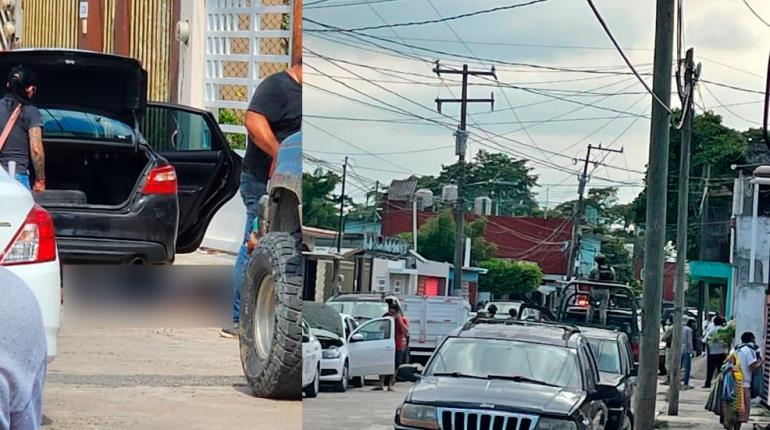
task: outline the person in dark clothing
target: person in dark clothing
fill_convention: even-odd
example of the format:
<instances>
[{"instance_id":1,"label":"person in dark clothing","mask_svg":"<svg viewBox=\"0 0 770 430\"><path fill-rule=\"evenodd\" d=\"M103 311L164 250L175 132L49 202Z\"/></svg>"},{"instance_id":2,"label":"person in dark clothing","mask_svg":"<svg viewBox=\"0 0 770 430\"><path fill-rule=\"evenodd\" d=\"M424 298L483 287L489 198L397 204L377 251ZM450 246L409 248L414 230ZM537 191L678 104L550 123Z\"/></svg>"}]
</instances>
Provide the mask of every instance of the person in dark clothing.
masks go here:
<instances>
[{"instance_id":1,"label":"person in dark clothing","mask_svg":"<svg viewBox=\"0 0 770 430\"><path fill-rule=\"evenodd\" d=\"M246 225L243 241L234 268L234 278L232 316L233 326L224 328L219 332L223 337L236 338L239 333L240 307L240 294L249 254L247 245L251 237L252 227L254 219L259 216L260 200L267 192L267 183L272 173L275 158L280 144L284 139L300 130L302 121L302 64L301 60L286 71L277 73L263 80L256 90L251 100L245 120L245 124L248 132L248 141L242 167L240 193L246 208Z\"/></svg>"},{"instance_id":2,"label":"person in dark clothing","mask_svg":"<svg viewBox=\"0 0 770 430\"><path fill-rule=\"evenodd\" d=\"M47 350L44 325L37 300L30 288L20 279L8 270L0 266L0 318L2 322L0 326L0 430L24 430L39 429L42 421L42 402L47 364Z\"/></svg>"},{"instance_id":3,"label":"person in dark clothing","mask_svg":"<svg viewBox=\"0 0 770 430\"><path fill-rule=\"evenodd\" d=\"M487 311L491 318L494 318L498 310L496 305L492 304L487 309Z\"/></svg>"},{"instance_id":4,"label":"person in dark clothing","mask_svg":"<svg viewBox=\"0 0 770 430\"><path fill-rule=\"evenodd\" d=\"M4 142L0 142L0 165L10 173L11 162L15 165L14 170L15 179L29 189L40 191L45 190L45 161L42 137L42 118L39 110L31 104L31 100L37 91L37 86L33 73L22 66L17 66L11 70L7 80L7 92L0 102L0 131L11 121L15 121ZM31 160L34 168L35 182L31 187L30 183L29 166Z\"/></svg>"},{"instance_id":5,"label":"person in dark clothing","mask_svg":"<svg viewBox=\"0 0 770 430\"><path fill-rule=\"evenodd\" d=\"M509 312L509 318L515 320L516 320L518 316L517 311L515 308L510 308L508 314Z\"/></svg>"},{"instance_id":6,"label":"person in dark clothing","mask_svg":"<svg viewBox=\"0 0 770 430\"><path fill-rule=\"evenodd\" d=\"M615 274L614 270L606 261L606 257L599 253L595 258L597 266L590 272L589 277L590 280L603 281L611 282L615 280Z\"/></svg>"},{"instance_id":7,"label":"person in dark clothing","mask_svg":"<svg viewBox=\"0 0 770 430\"><path fill-rule=\"evenodd\" d=\"M706 379L703 388L710 388L714 374L719 370L726 357L729 348L727 344L714 339L715 335L726 326L726 320L722 317L718 315L713 319L713 323L709 328L703 338L703 342L708 345L707 368Z\"/></svg>"}]
</instances>

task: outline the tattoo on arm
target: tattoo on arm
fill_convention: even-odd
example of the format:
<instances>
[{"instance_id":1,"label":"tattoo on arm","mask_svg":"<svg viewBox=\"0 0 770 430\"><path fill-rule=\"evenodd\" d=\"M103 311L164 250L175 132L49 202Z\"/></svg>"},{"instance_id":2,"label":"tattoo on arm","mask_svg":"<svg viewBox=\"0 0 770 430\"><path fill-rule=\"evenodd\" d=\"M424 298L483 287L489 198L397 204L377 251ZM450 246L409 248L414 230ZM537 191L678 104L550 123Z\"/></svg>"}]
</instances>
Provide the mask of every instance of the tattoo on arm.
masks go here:
<instances>
[{"instance_id":1,"label":"tattoo on arm","mask_svg":"<svg viewBox=\"0 0 770 430\"><path fill-rule=\"evenodd\" d=\"M42 127L36 127L29 130L29 136L31 153L36 179L45 179L45 158L42 137Z\"/></svg>"}]
</instances>

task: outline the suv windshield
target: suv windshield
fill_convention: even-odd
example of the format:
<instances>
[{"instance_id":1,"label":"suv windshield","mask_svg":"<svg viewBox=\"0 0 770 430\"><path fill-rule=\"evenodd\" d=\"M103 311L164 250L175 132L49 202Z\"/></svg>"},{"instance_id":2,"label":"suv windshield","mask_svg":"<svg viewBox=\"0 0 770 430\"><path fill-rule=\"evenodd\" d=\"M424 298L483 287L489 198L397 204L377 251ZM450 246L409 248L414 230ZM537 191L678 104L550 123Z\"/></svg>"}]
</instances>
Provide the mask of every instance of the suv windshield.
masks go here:
<instances>
[{"instance_id":1,"label":"suv windshield","mask_svg":"<svg viewBox=\"0 0 770 430\"><path fill-rule=\"evenodd\" d=\"M328 302L327 304L342 314L347 314L354 318L365 319L372 319L381 317L388 311L386 303L382 302L374 302L370 301L366 302L344 301L340 301L336 302Z\"/></svg>"},{"instance_id":2,"label":"suv windshield","mask_svg":"<svg viewBox=\"0 0 770 430\"><path fill-rule=\"evenodd\" d=\"M615 340L599 339L593 339L589 338L588 340L596 358L598 367L600 371L616 374L621 374L621 362L618 344Z\"/></svg>"},{"instance_id":3,"label":"suv windshield","mask_svg":"<svg viewBox=\"0 0 770 430\"><path fill-rule=\"evenodd\" d=\"M532 380L555 386L582 389L576 351L563 347L506 340L471 338L448 338L435 354L424 375L443 374L453 374L484 378L519 378Z\"/></svg>"},{"instance_id":4,"label":"suv windshield","mask_svg":"<svg viewBox=\"0 0 770 430\"><path fill-rule=\"evenodd\" d=\"M65 138L105 140L128 142L132 142L133 129L127 124L111 118L91 113L57 109L41 109L44 133L45 138Z\"/></svg>"}]
</instances>

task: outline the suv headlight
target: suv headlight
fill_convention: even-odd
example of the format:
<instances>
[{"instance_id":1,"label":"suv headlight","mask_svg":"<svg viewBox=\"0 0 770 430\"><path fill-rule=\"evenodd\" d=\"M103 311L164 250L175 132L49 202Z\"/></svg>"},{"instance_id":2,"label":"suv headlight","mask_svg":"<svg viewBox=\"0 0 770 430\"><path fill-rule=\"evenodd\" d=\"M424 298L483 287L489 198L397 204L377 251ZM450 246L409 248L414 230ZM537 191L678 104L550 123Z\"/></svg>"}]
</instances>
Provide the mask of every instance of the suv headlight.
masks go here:
<instances>
[{"instance_id":1,"label":"suv headlight","mask_svg":"<svg viewBox=\"0 0 770 430\"><path fill-rule=\"evenodd\" d=\"M574 421L550 418L545 417L541 417L538 421L537 425L536 430L577 430L577 425Z\"/></svg>"},{"instance_id":2,"label":"suv headlight","mask_svg":"<svg viewBox=\"0 0 770 430\"><path fill-rule=\"evenodd\" d=\"M324 349L322 353L322 357L325 359L336 359L340 357L341 356L341 352L339 348L335 347L332 347L328 349Z\"/></svg>"},{"instance_id":3,"label":"suv headlight","mask_svg":"<svg viewBox=\"0 0 770 430\"><path fill-rule=\"evenodd\" d=\"M423 429L439 429L436 408L432 406L420 405L408 403L404 403L400 409L400 424L407 426Z\"/></svg>"}]
</instances>

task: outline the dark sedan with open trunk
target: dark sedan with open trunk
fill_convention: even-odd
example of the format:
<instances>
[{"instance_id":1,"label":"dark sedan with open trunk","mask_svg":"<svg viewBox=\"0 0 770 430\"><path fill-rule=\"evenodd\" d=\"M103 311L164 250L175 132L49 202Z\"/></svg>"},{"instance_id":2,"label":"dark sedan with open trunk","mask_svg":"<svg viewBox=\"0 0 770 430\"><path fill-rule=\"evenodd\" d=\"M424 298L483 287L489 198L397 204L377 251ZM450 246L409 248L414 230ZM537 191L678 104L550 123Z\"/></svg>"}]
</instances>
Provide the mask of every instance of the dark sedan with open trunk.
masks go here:
<instances>
[{"instance_id":1,"label":"dark sedan with open trunk","mask_svg":"<svg viewBox=\"0 0 770 430\"><path fill-rule=\"evenodd\" d=\"M38 81L38 91L33 101L42 113L48 191L37 193L36 200L53 215L61 260L66 263L104 263L161 264L173 262L176 253L192 252L200 245L211 218L237 191L241 159L231 150L212 113L181 106L147 102L147 73L136 59L83 51L53 50L13 50L0 53L0 76L6 76L11 68L20 64L34 71Z\"/></svg>"}]
</instances>

